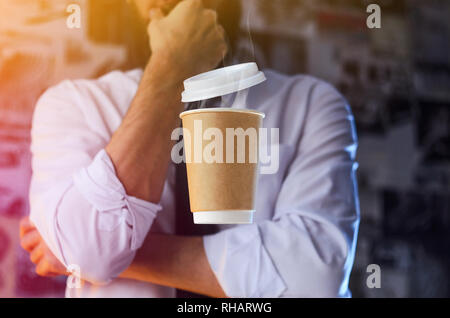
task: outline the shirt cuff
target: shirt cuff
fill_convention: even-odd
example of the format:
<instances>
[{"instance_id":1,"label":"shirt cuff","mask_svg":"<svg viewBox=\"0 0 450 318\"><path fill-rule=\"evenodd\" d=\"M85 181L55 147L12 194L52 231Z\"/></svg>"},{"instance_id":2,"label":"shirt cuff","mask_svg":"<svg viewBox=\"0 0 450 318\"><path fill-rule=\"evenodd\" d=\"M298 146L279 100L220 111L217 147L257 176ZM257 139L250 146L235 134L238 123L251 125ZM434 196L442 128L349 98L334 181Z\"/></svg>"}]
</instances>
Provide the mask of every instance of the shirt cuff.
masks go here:
<instances>
[{"instance_id":1,"label":"shirt cuff","mask_svg":"<svg viewBox=\"0 0 450 318\"><path fill-rule=\"evenodd\" d=\"M136 250L141 247L157 213L163 208L160 205L145 201L132 196L127 195L124 187L116 175L114 166L109 156L103 148L96 156L91 164L75 173L73 177L74 185L77 189L99 213L99 218L98 229L105 231L112 231L125 221L132 230L131 241L131 249Z\"/></svg>"},{"instance_id":2,"label":"shirt cuff","mask_svg":"<svg viewBox=\"0 0 450 318\"><path fill-rule=\"evenodd\" d=\"M246 298L276 298L281 296L286 289L286 285L280 276L262 242L258 227L255 223L254 225L243 225L217 233L213 235L204 236L203 241L206 254L211 267L223 290L229 297Z\"/></svg>"}]
</instances>

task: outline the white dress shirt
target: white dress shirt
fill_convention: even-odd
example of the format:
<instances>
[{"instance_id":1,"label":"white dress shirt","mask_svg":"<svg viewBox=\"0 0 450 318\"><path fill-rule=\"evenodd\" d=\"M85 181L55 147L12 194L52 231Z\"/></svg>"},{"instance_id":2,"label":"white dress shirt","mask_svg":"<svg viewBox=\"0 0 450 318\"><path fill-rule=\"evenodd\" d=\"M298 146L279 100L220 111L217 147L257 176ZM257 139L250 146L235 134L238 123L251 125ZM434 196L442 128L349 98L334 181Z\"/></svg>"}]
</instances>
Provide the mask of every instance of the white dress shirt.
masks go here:
<instances>
[{"instance_id":1,"label":"white dress shirt","mask_svg":"<svg viewBox=\"0 0 450 318\"><path fill-rule=\"evenodd\" d=\"M280 128L280 162L277 174L259 175L255 220L253 225L222 225L218 234L205 236L203 240L208 261L225 293L231 297L349 297L348 282L354 258L359 220L359 205L355 173L357 166L355 159L357 143L353 116L344 98L331 86L317 79L303 75L288 77L266 69L267 82L251 89L248 98L248 107L265 113L264 128ZM143 70L125 72L114 71L96 80L65 81L47 91L39 100L34 115L32 131L32 164L33 174L30 191L31 219L54 254L65 266L78 265L85 282L80 289L68 288L66 294L70 297L172 297L176 294L173 288L138 281L116 278L132 261L148 232L174 233L175 223L175 164L170 165L161 201L157 204L144 201L128 195L115 173L113 165L104 149L121 123L137 90Z\"/></svg>"}]
</instances>

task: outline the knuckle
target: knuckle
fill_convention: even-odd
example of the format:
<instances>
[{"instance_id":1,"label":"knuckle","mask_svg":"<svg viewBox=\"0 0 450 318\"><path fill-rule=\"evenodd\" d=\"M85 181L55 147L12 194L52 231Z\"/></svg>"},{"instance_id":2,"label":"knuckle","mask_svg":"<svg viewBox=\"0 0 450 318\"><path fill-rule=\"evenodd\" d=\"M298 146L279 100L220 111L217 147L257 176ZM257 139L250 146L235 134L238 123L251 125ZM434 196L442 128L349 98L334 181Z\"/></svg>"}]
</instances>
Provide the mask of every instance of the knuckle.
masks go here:
<instances>
[{"instance_id":1,"label":"knuckle","mask_svg":"<svg viewBox=\"0 0 450 318\"><path fill-rule=\"evenodd\" d=\"M52 260L53 258L53 254L47 250L43 253L43 257L47 260Z\"/></svg>"},{"instance_id":2,"label":"knuckle","mask_svg":"<svg viewBox=\"0 0 450 318\"><path fill-rule=\"evenodd\" d=\"M49 268L47 263L44 261L40 262L39 262L36 267L36 273L41 276L47 276L49 272Z\"/></svg>"},{"instance_id":3,"label":"knuckle","mask_svg":"<svg viewBox=\"0 0 450 318\"><path fill-rule=\"evenodd\" d=\"M23 218L20 222L19 227L20 231L20 235L23 236L25 233L27 226L27 219Z\"/></svg>"},{"instance_id":4,"label":"knuckle","mask_svg":"<svg viewBox=\"0 0 450 318\"><path fill-rule=\"evenodd\" d=\"M209 22L216 22L218 18L217 12L211 9L205 9L203 14L205 19Z\"/></svg>"},{"instance_id":5,"label":"knuckle","mask_svg":"<svg viewBox=\"0 0 450 318\"><path fill-rule=\"evenodd\" d=\"M32 263L38 263L41 258L41 254L39 249L36 250L30 253L30 259Z\"/></svg>"},{"instance_id":6,"label":"knuckle","mask_svg":"<svg viewBox=\"0 0 450 318\"><path fill-rule=\"evenodd\" d=\"M21 240L20 243L20 245L22 248L23 249L27 251L28 251L28 244L23 240Z\"/></svg>"},{"instance_id":7,"label":"knuckle","mask_svg":"<svg viewBox=\"0 0 450 318\"><path fill-rule=\"evenodd\" d=\"M37 266L35 270L36 274L40 276L45 276L46 273L45 272L40 266Z\"/></svg>"}]
</instances>

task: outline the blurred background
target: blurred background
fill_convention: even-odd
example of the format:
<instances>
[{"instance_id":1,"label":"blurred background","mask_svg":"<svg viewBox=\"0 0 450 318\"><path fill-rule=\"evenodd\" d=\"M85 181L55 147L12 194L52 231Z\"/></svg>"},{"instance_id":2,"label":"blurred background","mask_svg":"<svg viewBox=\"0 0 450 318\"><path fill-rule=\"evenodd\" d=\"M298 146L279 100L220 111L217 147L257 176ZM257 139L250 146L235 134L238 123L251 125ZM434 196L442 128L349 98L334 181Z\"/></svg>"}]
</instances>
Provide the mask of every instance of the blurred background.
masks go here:
<instances>
[{"instance_id":1,"label":"blurred background","mask_svg":"<svg viewBox=\"0 0 450 318\"><path fill-rule=\"evenodd\" d=\"M360 166L358 174L362 218L354 269L351 277L350 286L354 297L450 297L450 2L445 0L393 0L389 1L337 0L242 0L242 16L238 40L233 56L239 62L256 60L260 67L271 68L287 74L305 73L327 80L336 86L347 98L355 115L360 145L358 159ZM31 172L29 151L31 120L36 99L49 87L67 78L95 78L114 69L126 70L138 65L140 48L129 37L134 25L124 28L123 23L129 16L125 0L0 0L0 297L63 297L65 282L63 278L50 279L37 277L27 254L19 247L18 224L21 217L28 214L28 189ZM369 3L379 4L382 11L382 29L368 29L366 9ZM381 268L381 289L369 289L366 284L368 264L378 264ZM81 7L82 28L67 28L68 4L77 4Z\"/></svg>"}]
</instances>

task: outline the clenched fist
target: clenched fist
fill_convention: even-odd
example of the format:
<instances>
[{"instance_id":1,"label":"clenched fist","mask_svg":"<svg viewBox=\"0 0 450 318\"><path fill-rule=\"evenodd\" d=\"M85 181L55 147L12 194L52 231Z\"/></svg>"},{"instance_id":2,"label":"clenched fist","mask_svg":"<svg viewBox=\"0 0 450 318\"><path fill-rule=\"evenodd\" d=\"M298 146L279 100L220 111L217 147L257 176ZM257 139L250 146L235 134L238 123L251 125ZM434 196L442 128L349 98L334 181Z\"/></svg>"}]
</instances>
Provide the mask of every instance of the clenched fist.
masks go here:
<instances>
[{"instance_id":1,"label":"clenched fist","mask_svg":"<svg viewBox=\"0 0 450 318\"><path fill-rule=\"evenodd\" d=\"M227 53L228 49L225 39L225 32L222 26L217 23L217 13L213 10L204 8L201 0L183 0L165 17L160 9L155 9L150 12L151 22L148 27L148 32L150 39L150 46L153 54L165 56L173 66L177 68L186 78L201 73L211 70L217 66Z\"/></svg>"}]
</instances>

